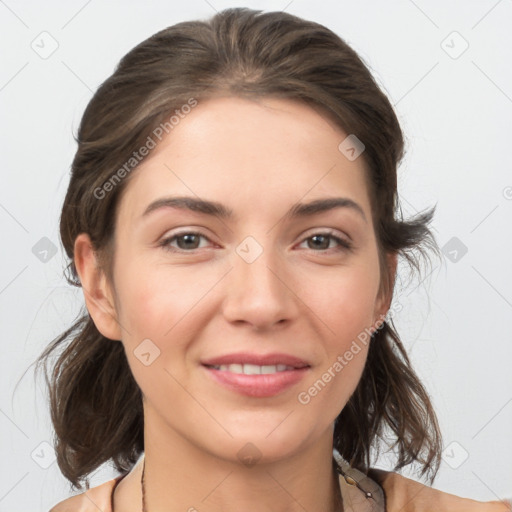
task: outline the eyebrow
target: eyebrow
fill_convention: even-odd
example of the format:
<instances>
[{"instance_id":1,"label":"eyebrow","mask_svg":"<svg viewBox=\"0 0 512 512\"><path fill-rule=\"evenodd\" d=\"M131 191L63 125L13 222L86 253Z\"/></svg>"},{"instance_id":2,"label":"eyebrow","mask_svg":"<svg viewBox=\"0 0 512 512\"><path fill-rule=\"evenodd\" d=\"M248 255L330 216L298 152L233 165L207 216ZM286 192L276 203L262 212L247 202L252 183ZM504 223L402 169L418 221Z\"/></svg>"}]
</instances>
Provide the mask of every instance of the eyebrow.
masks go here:
<instances>
[{"instance_id":1,"label":"eyebrow","mask_svg":"<svg viewBox=\"0 0 512 512\"><path fill-rule=\"evenodd\" d=\"M141 216L145 217L154 211L163 208L174 208L196 212L207 215L215 216L226 220L234 218L234 212L230 209L221 203L187 196L171 196L158 199L149 204ZM363 209L358 203L349 198L341 197L333 197L314 200L308 203L298 203L292 206L284 216L286 218L294 218L307 217L338 208L348 208L359 213L366 223L367 219Z\"/></svg>"}]
</instances>

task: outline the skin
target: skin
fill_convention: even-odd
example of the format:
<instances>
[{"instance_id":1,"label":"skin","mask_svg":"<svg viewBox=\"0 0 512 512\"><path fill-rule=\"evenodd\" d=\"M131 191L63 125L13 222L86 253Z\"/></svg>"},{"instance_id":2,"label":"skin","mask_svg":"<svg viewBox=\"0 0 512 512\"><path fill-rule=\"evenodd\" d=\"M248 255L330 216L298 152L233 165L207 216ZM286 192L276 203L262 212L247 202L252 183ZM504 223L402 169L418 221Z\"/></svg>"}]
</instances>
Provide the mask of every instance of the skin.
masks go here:
<instances>
[{"instance_id":1,"label":"skin","mask_svg":"<svg viewBox=\"0 0 512 512\"><path fill-rule=\"evenodd\" d=\"M146 506L153 512L191 509L230 512L242 509L323 512L336 509L337 481L331 467L333 423L357 386L367 357L367 344L304 406L297 399L344 354L365 328L370 329L388 310L391 297L380 292L381 276L363 159L348 160L337 148L348 135L318 110L297 102L280 99L249 100L233 97L220 97L200 102L137 168L122 196L116 221L113 284L98 268L88 235L82 232L75 241L75 262L83 287L87 307L99 331L108 338L123 343L131 370L144 396ZM241 351L258 353L283 352L303 358L311 365L301 382L273 397L245 397L214 382L199 362L205 358ZM229 220L192 211L163 208L141 217L150 202L168 195L186 195L220 202L234 211L236 218ZM293 204L329 197L348 197L360 205L366 220L353 208L338 208L305 218L288 219L283 216ZM115 488L114 512L128 511L141 500L140 465ZM264 252L250 264L235 251L247 236L253 237ZM161 354L146 367L133 352L144 339L150 339ZM260 458L254 466L244 466L237 453L249 442L255 446ZM173 253L158 243L173 235L200 231L204 237L169 241ZM310 238L328 231L354 245L349 251L330 237L316 242ZM394 278L397 258L389 256L389 271Z\"/></svg>"}]
</instances>

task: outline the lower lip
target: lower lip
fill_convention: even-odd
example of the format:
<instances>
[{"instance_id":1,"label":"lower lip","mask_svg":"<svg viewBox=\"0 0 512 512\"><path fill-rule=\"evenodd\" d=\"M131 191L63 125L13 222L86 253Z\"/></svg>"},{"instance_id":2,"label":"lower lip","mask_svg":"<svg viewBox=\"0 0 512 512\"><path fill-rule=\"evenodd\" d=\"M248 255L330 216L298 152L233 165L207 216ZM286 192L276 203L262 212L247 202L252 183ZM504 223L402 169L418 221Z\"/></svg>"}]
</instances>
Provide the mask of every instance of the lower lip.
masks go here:
<instances>
[{"instance_id":1,"label":"lower lip","mask_svg":"<svg viewBox=\"0 0 512 512\"><path fill-rule=\"evenodd\" d=\"M240 394L253 397L267 397L274 396L293 386L301 380L309 369L309 367L291 370L287 370L270 374L262 374L250 375L235 373L224 370L220 370L203 365L211 377L224 386Z\"/></svg>"}]
</instances>

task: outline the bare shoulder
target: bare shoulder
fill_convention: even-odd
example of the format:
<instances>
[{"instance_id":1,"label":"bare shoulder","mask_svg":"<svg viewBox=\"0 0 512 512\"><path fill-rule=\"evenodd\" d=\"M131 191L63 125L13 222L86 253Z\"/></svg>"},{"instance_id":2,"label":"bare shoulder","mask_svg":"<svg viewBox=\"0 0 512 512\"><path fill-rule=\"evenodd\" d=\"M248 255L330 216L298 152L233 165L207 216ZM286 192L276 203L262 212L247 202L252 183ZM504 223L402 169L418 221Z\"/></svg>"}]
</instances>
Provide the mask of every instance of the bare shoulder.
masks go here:
<instances>
[{"instance_id":1,"label":"bare shoulder","mask_svg":"<svg viewBox=\"0 0 512 512\"><path fill-rule=\"evenodd\" d=\"M512 512L512 504L508 501L496 501L482 502L444 492L408 478L397 473L380 470L372 468L368 475L379 483L383 488L386 499L386 512L429 512L433 510L440 512Z\"/></svg>"},{"instance_id":2,"label":"bare shoulder","mask_svg":"<svg viewBox=\"0 0 512 512\"><path fill-rule=\"evenodd\" d=\"M100 510L103 512L111 512L111 500L112 492L116 484L120 477L117 477L76 495L68 498L56 504L49 512L96 512Z\"/></svg>"},{"instance_id":3,"label":"bare shoulder","mask_svg":"<svg viewBox=\"0 0 512 512\"><path fill-rule=\"evenodd\" d=\"M53 507L51 508L49 512L77 512L83 510L83 495L86 493L82 493L75 496L66 499L58 503Z\"/></svg>"}]
</instances>

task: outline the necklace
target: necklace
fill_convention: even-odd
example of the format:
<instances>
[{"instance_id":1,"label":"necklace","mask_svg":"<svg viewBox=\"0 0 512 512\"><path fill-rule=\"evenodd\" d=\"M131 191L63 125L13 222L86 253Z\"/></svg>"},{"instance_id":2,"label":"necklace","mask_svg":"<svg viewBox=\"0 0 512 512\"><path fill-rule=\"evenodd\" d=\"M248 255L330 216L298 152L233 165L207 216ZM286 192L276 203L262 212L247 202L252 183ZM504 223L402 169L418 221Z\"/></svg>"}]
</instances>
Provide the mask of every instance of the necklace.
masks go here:
<instances>
[{"instance_id":1,"label":"necklace","mask_svg":"<svg viewBox=\"0 0 512 512\"><path fill-rule=\"evenodd\" d=\"M147 512L145 500L145 478L144 480L145 472L145 459L144 457L142 475L141 479L142 499L142 512ZM336 504L339 508L340 504L342 507L342 502L340 502L340 498L336 494Z\"/></svg>"},{"instance_id":2,"label":"necklace","mask_svg":"<svg viewBox=\"0 0 512 512\"><path fill-rule=\"evenodd\" d=\"M145 487L144 483L145 463L145 458L144 456L142 475L141 479L142 499L142 512L148 512L146 511L145 500Z\"/></svg>"},{"instance_id":3,"label":"necklace","mask_svg":"<svg viewBox=\"0 0 512 512\"><path fill-rule=\"evenodd\" d=\"M382 490L379 485L376 487L380 490L376 493L371 492L360 484L361 479L367 479L364 474L355 469L350 467L345 459L341 456L336 449L334 452L335 459L338 461L337 472L342 475L348 484L357 488L364 494L367 499L372 501L376 499L378 503L384 503ZM142 497L142 512L147 512L145 500L145 455L144 457L141 481ZM337 494L336 498L337 504L343 506L342 502ZM385 510L383 508L378 510Z\"/></svg>"}]
</instances>

